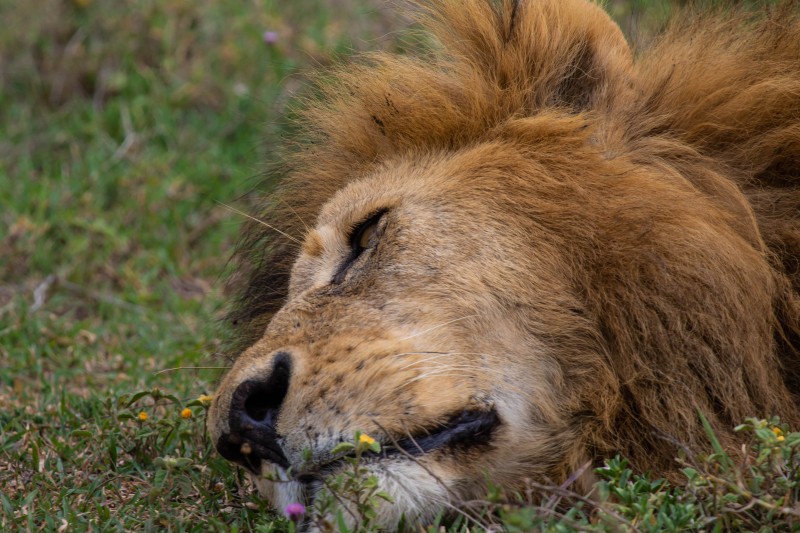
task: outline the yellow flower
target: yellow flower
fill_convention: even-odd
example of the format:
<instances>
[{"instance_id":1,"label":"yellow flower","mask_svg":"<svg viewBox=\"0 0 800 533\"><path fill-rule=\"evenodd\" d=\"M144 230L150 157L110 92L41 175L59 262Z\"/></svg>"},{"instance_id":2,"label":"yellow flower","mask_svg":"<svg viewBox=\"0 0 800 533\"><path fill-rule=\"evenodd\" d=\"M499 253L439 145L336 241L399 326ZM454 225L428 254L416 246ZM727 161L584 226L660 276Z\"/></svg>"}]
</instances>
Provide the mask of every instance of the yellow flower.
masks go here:
<instances>
[{"instance_id":1,"label":"yellow flower","mask_svg":"<svg viewBox=\"0 0 800 533\"><path fill-rule=\"evenodd\" d=\"M198 397L198 401L200 401L204 406L208 406L213 400L213 396L205 395L206 394L202 394Z\"/></svg>"},{"instance_id":2,"label":"yellow flower","mask_svg":"<svg viewBox=\"0 0 800 533\"><path fill-rule=\"evenodd\" d=\"M146 412L143 411L138 414L138 420L143 422L147 420L148 418L148 416Z\"/></svg>"},{"instance_id":3,"label":"yellow flower","mask_svg":"<svg viewBox=\"0 0 800 533\"><path fill-rule=\"evenodd\" d=\"M368 435L366 434L361 434L359 437L359 443L369 445L373 444L376 441Z\"/></svg>"},{"instance_id":4,"label":"yellow flower","mask_svg":"<svg viewBox=\"0 0 800 533\"><path fill-rule=\"evenodd\" d=\"M192 413L191 409L187 408L185 408L181 411L180 415L182 418L187 419L191 418L192 414Z\"/></svg>"},{"instance_id":5,"label":"yellow flower","mask_svg":"<svg viewBox=\"0 0 800 533\"><path fill-rule=\"evenodd\" d=\"M779 437L782 435L782 430L778 427L773 427L772 430L775 435Z\"/></svg>"},{"instance_id":6,"label":"yellow flower","mask_svg":"<svg viewBox=\"0 0 800 533\"><path fill-rule=\"evenodd\" d=\"M778 435L777 437L777 441L780 442L784 441L785 439L786 438L782 435Z\"/></svg>"}]
</instances>

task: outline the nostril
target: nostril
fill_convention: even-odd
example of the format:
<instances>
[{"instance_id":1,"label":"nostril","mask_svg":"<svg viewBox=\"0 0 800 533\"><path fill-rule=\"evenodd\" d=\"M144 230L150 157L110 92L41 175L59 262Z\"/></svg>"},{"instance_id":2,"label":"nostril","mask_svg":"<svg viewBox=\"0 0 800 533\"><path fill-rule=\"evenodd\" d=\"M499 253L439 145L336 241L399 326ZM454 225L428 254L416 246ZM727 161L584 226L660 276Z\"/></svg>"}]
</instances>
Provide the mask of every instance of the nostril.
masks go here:
<instances>
[{"instance_id":1,"label":"nostril","mask_svg":"<svg viewBox=\"0 0 800 533\"><path fill-rule=\"evenodd\" d=\"M269 390L260 390L256 389L245 401L245 413L253 420L259 422L266 421L272 411L276 410L280 404L280 400L275 397Z\"/></svg>"},{"instance_id":2,"label":"nostril","mask_svg":"<svg viewBox=\"0 0 800 533\"><path fill-rule=\"evenodd\" d=\"M244 412L249 418L258 423L268 423L274 425L277 412L281 405L285 397L288 390L288 379L275 384L269 383L262 385L259 384L252 388L244 403Z\"/></svg>"},{"instance_id":3,"label":"nostril","mask_svg":"<svg viewBox=\"0 0 800 533\"><path fill-rule=\"evenodd\" d=\"M216 446L224 457L243 465L257 473L262 459L288 468L288 462L278 442L279 436L275 427L280 408L288 392L291 373L291 356L285 352L280 352L274 356L271 373L263 379L250 379L239 384L233 394L230 406L229 417L230 432L221 436Z\"/></svg>"},{"instance_id":4,"label":"nostril","mask_svg":"<svg viewBox=\"0 0 800 533\"><path fill-rule=\"evenodd\" d=\"M281 352L274 357L272 371L267 379L263 381L249 380L239 385L234 395L232 410L234 416L245 416L259 425L274 425L277 413L287 394L289 385L291 370L291 360L289 354Z\"/></svg>"}]
</instances>

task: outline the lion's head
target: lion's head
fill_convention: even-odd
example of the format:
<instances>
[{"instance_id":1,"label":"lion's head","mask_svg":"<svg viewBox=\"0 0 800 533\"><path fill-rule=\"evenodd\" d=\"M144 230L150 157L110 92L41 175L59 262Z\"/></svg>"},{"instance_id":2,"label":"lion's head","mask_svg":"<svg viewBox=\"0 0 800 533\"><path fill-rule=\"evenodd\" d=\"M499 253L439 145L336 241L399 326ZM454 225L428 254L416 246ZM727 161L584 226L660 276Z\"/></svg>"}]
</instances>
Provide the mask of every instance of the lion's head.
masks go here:
<instances>
[{"instance_id":1,"label":"lion's head","mask_svg":"<svg viewBox=\"0 0 800 533\"><path fill-rule=\"evenodd\" d=\"M638 468L670 474L675 440L694 448L703 442L697 412L704 412L727 445L736 442L730 428L748 415L778 414L797 422L797 400L788 389L797 381L798 279L784 267L796 258L800 225L761 217L767 199L756 205L746 185L775 177L775 197L789 206L800 206L796 182L778 187L778 179L797 172L800 148L775 133L799 115L774 116L744 136L733 118L757 115L743 102L725 109L742 90L752 90L750 105L770 90L763 82L800 59L798 29L782 20L783 35L739 37L734 48L721 35L737 23L694 22L691 45L686 28L673 31L653 52L635 63L619 29L598 6L579 0L550 0L495 3L487 0L432 0L423 4L422 18L443 45L436 54L417 57L370 55L320 80L321 97L304 111L300 137L281 167L283 182L246 234L241 253L243 288L232 318L246 342L217 392L209 417L210 433L220 453L248 469L275 506L312 501L324 478L344 466L330 451L360 429L382 442L383 451L364 459L396 503L381 508L382 523L425 520L459 499L482 495L487 479L513 491L530 479L562 481L586 464L616 453L627 455ZM741 64L765 54L761 39L790 40L770 51L774 65L750 74ZM785 154L779 176L767 153L777 147ZM740 134L747 161L723 141ZM800 111L797 91L780 104ZM741 84L737 93L727 92L726 80ZM592 480L588 473L577 482L587 489ZM712 122L727 110L729 124ZM713 102L698 102L703 94L717 95ZM781 243L783 256L770 251Z\"/></svg>"}]
</instances>

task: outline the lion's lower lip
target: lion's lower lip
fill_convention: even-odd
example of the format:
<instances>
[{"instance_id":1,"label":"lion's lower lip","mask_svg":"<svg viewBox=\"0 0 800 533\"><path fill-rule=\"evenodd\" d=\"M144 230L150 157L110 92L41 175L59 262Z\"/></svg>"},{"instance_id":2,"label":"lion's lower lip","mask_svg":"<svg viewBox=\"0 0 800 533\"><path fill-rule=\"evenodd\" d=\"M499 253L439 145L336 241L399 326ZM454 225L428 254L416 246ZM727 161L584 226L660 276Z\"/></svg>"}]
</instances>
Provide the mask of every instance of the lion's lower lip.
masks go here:
<instances>
[{"instance_id":1,"label":"lion's lower lip","mask_svg":"<svg viewBox=\"0 0 800 533\"><path fill-rule=\"evenodd\" d=\"M446 423L435 428L409 436L382 443L381 452L377 453L369 451L364 453L361 457L370 458L387 458L401 456L407 456L418 457L433 451L446 448L453 449L484 446L490 443L494 432L501 422L495 409L489 410L473 410L463 411L450 417ZM295 473L295 479L305 483L313 482L337 470L347 457L340 457L319 467L312 472L307 471Z\"/></svg>"},{"instance_id":2,"label":"lion's lower lip","mask_svg":"<svg viewBox=\"0 0 800 533\"><path fill-rule=\"evenodd\" d=\"M404 438L385 445L386 455L402 453L418 456L440 448L449 447L468 447L488 444L491 440L492 436L500 421L497 411L492 409L487 411L479 410L464 411L453 416L441 427L427 431L423 434Z\"/></svg>"}]
</instances>

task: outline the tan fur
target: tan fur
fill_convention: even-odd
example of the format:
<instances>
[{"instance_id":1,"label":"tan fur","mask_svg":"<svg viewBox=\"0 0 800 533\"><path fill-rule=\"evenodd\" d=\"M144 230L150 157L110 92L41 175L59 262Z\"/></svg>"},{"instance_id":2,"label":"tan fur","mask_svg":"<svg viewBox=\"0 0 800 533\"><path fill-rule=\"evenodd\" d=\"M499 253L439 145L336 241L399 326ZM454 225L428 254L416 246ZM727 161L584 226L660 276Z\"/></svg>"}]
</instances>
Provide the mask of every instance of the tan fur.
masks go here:
<instances>
[{"instance_id":1,"label":"tan fur","mask_svg":"<svg viewBox=\"0 0 800 533\"><path fill-rule=\"evenodd\" d=\"M297 465L305 448L321 463L332 446L358 429L387 440L442 424L450 414L468 408L495 407L502 421L489 448L425 455L418 466L396 458L373 467L401 503L381 515L388 525L405 515L424 519L455 498L480 495L485 475L513 490L528 477L563 481L583 463L621 453L638 468L677 479L674 440L700 451L708 448L697 412L703 411L727 447L738 444L732 428L748 416L778 415L797 427L800 419L800 24L791 5L763 17L731 12L712 17L685 13L655 46L635 61L620 31L598 6L579 0L524 0L518 3L477 0L431 0L422 3L423 22L441 42L441 50L422 58L373 53L320 78L318 98L307 102L301 118L302 131L279 169L284 178L260 217L303 243L302 247L254 223L248 228L240 254L242 293L232 318L241 332L243 352L220 387L208 424L215 440L226 431L231 393L240 382L266 374L277 351L292 353L292 379L276 425L289 460ZM341 284L330 282L349 251L348 230L377 209L385 209L376 246L352 265ZM300 493L293 488L263 487L279 503ZM429 482L432 473L448 487Z\"/></svg>"}]
</instances>

